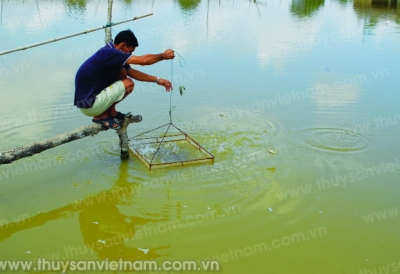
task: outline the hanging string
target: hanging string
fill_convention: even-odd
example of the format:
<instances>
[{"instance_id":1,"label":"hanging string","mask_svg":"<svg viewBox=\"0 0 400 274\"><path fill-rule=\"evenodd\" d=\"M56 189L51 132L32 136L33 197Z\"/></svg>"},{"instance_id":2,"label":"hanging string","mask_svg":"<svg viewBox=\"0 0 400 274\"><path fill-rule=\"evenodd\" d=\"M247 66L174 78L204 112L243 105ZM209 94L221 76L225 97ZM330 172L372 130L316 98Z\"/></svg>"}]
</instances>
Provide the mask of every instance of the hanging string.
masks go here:
<instances>
[{"instance_id":1,"label":"hanging string","mask_svg":"<svg viewBox=\"0 0 400 274\"><path fill-rule=\"evenodd\" d=\"M173 52L178 55L179 58L178 59L179 62L181 67L184 67L186 64L186 62L184 58L176 51ZM181 63L184 62L183 64Z\"/></svg>"},{"instance_id":2,"label":"hanging string","mask_svg":"<svg viewBox=\"0 0 400 274\"><path fill-rule=\"evenodd\" d=\"M170 122L172 125L172 111L177 107L173 106L172 105L172 89L170 92L170 108L169 110ZM186 62L184 58L176 51L173 52L178 55L178 60L181 67L184 67L186 64ZM170 80L171 78L171 86L173 82L173 60L175 59L171 59L171 75Z\"/></svg>"},{"instance_id":3,"label":"hanging string","mask_svg":"<svg viewBox=\"0 0 400 274\"><path fill-rule=\"evenodd\" d=\"M174 105L172 109L172 90L170 90L170 106L169 110L170 122L172 125L172 112L175 108L175 107ZM173 58L171 61L171 85L172 87L173 79Z\"/></svg>"},{"instance_id":4,"label":"hanging string","mask_svg":"<svg viewBox=\"0 0 400 274\"><path fill-rule=\"evenodd\" d=\"M167 133L172 124L173 126L172 119L172 112L175 108L175 106L172 106L172 90L170 90L170 108L169 110L170 122L164 134L162 137L161 141L158 146L150 162L151 163L152 163L160 148L162 143L163 143L164 139L167 135ZM186 61L185 60L178 52L174 51L174 53L178 55L178 58L180 66L182 67L186 65ZM171 80L171 85L172 87L173 77L173 60L175 59L171 59ZM182 61L184 62L182 65Z\"/></svg>"}]
</instances>

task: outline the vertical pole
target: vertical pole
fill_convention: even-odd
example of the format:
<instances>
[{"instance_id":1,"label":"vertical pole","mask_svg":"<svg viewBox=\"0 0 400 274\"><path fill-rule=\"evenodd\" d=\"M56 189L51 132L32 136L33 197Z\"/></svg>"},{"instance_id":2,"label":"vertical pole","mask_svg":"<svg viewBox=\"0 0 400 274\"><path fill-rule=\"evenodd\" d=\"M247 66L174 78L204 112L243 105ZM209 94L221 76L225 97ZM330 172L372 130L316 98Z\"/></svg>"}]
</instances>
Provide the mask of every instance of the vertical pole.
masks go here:
<instances>
[{"instance_id":1,"label":"vertical pole","mask_svg":"<svg viewBox=\"0 0 400 274\"><path fill-rule=\"evenodd\" d=\"M209 0L207 2L207 13L206 26L207 36L207 41L208 39L209 24L208 26L209 19L209 7L210 3L209 5Z\"/></svg>"},{"instance_id":2,"label":"vertical pole","mask_svg":"<svg viewBox=\"0 0 400 274\"><path fill-rule=\"evenodd\" d=\"M112 14L112 8L113 0L108 0L108 11L107 26L108 26L105 30L105 43L108 43L113 41L112 36L111 30Z\"/></svg>"},{"instance_id":3,"label":"vertical pole","mask_svg":"<svg viewBox=\"0 0 400 274\"><path fill-rule=\"evenodd\" d=\"M3 8L3 4L4 0L2 0L1 4L0 19L0 26L2 26L2 18Z\"/></svg>"},{"instance_id":4,"label":"vertical pole","mask_svg":"<svg viewBox=\"0 0 400 274\"><path fill-rule=\"evenodd\" d=\"M38 0L36 0L36 4L39 17L40 22L41 24L41 19L39 7Z\"/></svg>"},{"instance_id":5,"label":"vertical pole","mask_svg":"<svg viewBox=\"0 0 400 274\"><path fill-rule=\"evenodd\" d=\"M120 153L121 151L120 158L123 160L129 159L129 139L127 133L127 127L129 124L128 119L130 118L127 118L123 121L122 126L120 129L116 130L120 140Z\"/></svg>"}]
</instances>

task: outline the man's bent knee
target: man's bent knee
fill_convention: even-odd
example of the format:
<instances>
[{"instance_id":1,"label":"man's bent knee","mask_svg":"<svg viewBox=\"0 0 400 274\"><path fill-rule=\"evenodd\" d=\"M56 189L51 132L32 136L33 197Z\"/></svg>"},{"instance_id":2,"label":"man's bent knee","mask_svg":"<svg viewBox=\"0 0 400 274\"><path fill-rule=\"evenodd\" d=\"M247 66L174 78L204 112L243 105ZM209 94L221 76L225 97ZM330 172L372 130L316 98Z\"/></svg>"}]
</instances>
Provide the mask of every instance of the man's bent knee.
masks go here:
<instances>
[{"instance_id":1,"label":"man's bent knee","mask_svg":"<svg viewBox=\"0 0 400 274\"><path fill-rule=\"evenodd\" d=\"M127 95L131 93L133 91L134 87L134 82L130 79L129 78L122 80L122 81L125 87L125 95Z\"/></svg>"}]
</instances>

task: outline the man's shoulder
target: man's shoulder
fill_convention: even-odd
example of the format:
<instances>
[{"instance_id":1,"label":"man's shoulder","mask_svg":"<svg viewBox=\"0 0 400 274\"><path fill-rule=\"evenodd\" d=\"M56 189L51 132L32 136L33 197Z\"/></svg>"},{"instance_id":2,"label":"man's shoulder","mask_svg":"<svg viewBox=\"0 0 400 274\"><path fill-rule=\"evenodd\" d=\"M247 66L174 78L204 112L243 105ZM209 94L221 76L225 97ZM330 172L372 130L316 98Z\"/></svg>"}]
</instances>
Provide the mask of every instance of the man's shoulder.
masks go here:
<instances>
[{"instance_id":1,"label":"man's shoulder","mask_svg":"<svg viewBox=\"0 0 400 274\"><path fill-rule=\"evenodd\" d=\"M113 58L118 55L117 49L109 47L107 44L99 49L86 61L91 63L96 62L94 63L99 62L99 60L103 61L108 59Z\"/></svg>"},{"instance_id":2,"label":"man's shoulder","mask_svg":"<svg viewBox=\"0 0 400 274\"><path fill-rule=\"evenodd\" d=\"M104 45L103 47L99 48L97 52L95 53L109 53L117 51L114 47L110 47L110 45L108 44Z\"/></svg>"},{"instance_id":3,"label":"man's shoulder","mask_svg":"<svg viewBox=\"0 0 400 274\"><path fill-rule=\"evenodd\" d=\"M131 55L123 52L115 48L113 44L109 43L102 47L89 58L85 61L83 65L81 66L83 70L97 68L105 68L111 66L120 65L122 66Z\"/></svg>"},{"instance_id":4,"label":"man's shoulder","mask_svg":"<svg viewBox=\"0 0 400 274\"><path fill-rule=\"evenodd\" d=\"M107 44L100 48L95 54L100 55L112 55L114 56L125 55L127 54L115 48L113 44L111 43L107 43Z\"/></svg>"}]
</instances>

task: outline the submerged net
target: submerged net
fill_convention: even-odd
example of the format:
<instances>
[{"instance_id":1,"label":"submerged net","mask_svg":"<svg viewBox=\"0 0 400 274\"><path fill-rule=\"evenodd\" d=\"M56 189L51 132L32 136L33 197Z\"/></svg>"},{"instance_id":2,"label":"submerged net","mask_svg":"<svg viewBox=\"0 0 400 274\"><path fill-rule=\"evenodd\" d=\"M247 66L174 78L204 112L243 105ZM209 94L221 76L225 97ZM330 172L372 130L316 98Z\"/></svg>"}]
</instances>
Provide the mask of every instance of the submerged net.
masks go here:
<instances>
[{"instance_id":1,"label":"submerged net","mask_svg":"<svg viewBox=\"0 0 400 274\"><path fill-rule=\"evenodd\" d=\"M210 153L186 133L181 130L171 123L169 123L162 126L135 136L129 139L129 146L131 150L139 160L140 160L151 170L155 168L161 168L175 166L181 166L194 164L207 163L213 164L214 160L214 156Z\"/></svg>"}]
</instances>

